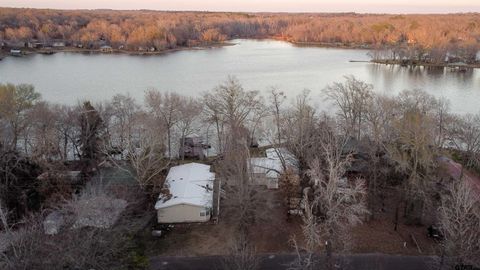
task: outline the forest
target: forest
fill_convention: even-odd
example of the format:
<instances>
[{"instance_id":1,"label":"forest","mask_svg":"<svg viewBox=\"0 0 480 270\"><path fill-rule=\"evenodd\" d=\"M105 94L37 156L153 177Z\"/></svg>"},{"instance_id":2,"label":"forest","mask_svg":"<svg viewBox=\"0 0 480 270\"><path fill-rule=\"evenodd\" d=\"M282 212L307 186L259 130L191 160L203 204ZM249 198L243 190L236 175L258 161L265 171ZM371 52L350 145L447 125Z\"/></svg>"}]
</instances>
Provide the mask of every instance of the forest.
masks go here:
<instances>
[{"instance_id":1,"label":"forest","mask_svg":"<svg viewBox=\"0 0 480 270\"><path fill-rule=\"evenodd\" d=\"M105 102L94 103L84 101L75 106L52 104L43 100L32 85L0 84L0 227L7 246L4 253L0 252L0 265L5 269L74 269L78 268L121 269L127 262L136 266L131 269L146 269L145 247L139 252L138 233L148 223L152 202L162 189L166 171L172 165L181 164L185 158L178 154L178 148L188 134L197 133L206 138L218 154L204 161L214 166L217 176L223 179L227 199L221 210L232 215L231 227L235 234L232 246L223 250L228 258L225 269L257 269L254 225L267 221L273 213L265 202L265 193L249 183L251 172L247 160L256 150L252 138L262 139L276 149L285 148L299 158L299 174L287 171L281 178L280 187L283 199L301 196L303 200L303 214L297 220L301 235L292 236L290 251L298 255L288 269L318 269L320 263L334 270L340 259L331 254L349 254L353 241L351 232L359 225L388 219L395 232L435 224L442 235L427 253L436 255L435 266L480 265L479 190L468 179L480 169L480 115L458 115L450 112L447 100L434 97L420 90L406 90L394 97L374 93L373 86L348 75L344 80L327 86L320 94L337 107L335 112L327 112L313 105L309 90L289 99L282 90L273 88L265 95L244 88L236 78L231 77L197 99L154 89L147 90L143 102L120 94ZM91 187L96 180L102 182L113 178L97 178L102 168L113 168L130 173L136 184L128 186L115 182L105 190ZM50 209L56 209L69 218L65 223L72 228L51 236L43 234L41 222ZM125 213L111 229L95 229L93 225L77 229L94 212L104 217L117 210L120 199ZM460 176L445 177L444 164L463 164ZM60 171L79 170L82 179L77 183L66 182ZM318 252L326 254L326 261L319 262L314 258ZM293 221L283 220L285 227ZM157 245L165 239L157 239ZM78 240L87 235L87 240Z\"/></svg>"},{"instance_id":2,"label":"forest","mask_svg":"<svg viewBox=\"0 0 480 270\"><path fill-rule=\"evenodd\" d=\"M468 63L475 62L480 38L480 13L434 15L385 15L345 13L332 14L310 13L299 14L277 13L170 12L148 11L80 10L76 11L0 8L0 40L13 47L30 42L41 43L46 46L55 41L63 41L67 46L97 49L103 45L108 45L116 49L135 51L151 50L160 51L180 47L188 47L212 44L236 38L271 38L284 40L299 44L364 48L387 49L389 58L395 60L402 57L417 58L432 62L442 62L448 54Z\"/></svg>"}]
</instances>

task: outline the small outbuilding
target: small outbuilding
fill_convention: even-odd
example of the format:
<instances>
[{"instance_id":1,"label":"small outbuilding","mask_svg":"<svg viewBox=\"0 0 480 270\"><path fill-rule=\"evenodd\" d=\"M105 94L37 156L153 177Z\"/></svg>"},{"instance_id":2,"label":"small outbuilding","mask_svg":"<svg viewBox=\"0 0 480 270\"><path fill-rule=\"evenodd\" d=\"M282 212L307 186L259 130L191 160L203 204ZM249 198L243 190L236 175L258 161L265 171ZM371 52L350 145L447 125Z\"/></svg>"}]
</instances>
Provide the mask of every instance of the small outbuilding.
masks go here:
<instances>
[{"instance_id":1,"label":"small outbuilding","mask_svg":"<svg viewBox=\"0 0 480 270\"><path fill-rule=\"evenodd\" d=\"M279 160L267 158L251 158L250 162L252 177L252 183L255 185L261 185L265 186L269 189L278 189L279 185L279 181L281 174L283 171L282 163Z\"/></svg>"},{"instance_id":2,"label":"small outbuilding","mask_svg":"<svg viewBox=\"0 0 480 270\"><path fill-rule=\"evenodd\" d=\"M183 139L184 140L180 139L179 157L190 158L196 158L201 159L205 158L205 150L211 148L211 146L207 144L204 143L202 137L199 136L199 135L193 134L189 136L187 136Z\"/></svg>"},{"instance_id":3,"label":"small outbuilding","mask_svg":"<svg viewBox=\"0 0 480 270\"><path fill-rule=\"evenodd\" d=\"M270 148L265 151L267 157L259 157L250 159L250 163L252 175L252 180L253 184L258 185L263 185L270 189L278 189L279 185L279 180L281 176L284 172L284 167L291 169L297 174L299 163L297 158L285 148Z\"/></svg>"},{"instance_id":4,"label":"small outbuilding","mask_svg":"<svg viewBox=\"0 0 480 270\"><path fill-rule=\"evenodd\" d=\"M158 200L155 205L157 215L158 223L182 223L205 222L209 221L212 215L215 173L210 172L210 166L198 163L190 163L182 165L176 166L170 169L164 184L164 190L159 196Z\"/></svg>"}]
</instances>

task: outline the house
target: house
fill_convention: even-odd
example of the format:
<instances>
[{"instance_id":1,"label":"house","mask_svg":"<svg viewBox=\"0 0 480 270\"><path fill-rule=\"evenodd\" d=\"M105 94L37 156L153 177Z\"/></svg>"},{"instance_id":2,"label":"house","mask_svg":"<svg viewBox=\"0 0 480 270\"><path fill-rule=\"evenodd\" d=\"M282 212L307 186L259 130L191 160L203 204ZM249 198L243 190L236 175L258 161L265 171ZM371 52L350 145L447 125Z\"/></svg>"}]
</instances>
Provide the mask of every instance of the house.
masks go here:
<instances>
[{"instance_id":1,"label":"house","mask_svg":"<svg viewBox=\"0 0 480 270\"><path fill-rule=\"evenodd\" d=\"M33 47L39 49L44 47L45 45L44 43L40 42L34 42L33 45Z\"/></svg>"},{"instance_id":2,"label":"house","mask_svg":"<svg viewBox=\"0 0 480 270\"><path fill-rule=\"evenodd\" d=\"M20 56L22 55L22 51L19 49L11 49L10 51L10 55L15 56Z\"/></svg>"},{"instance_id":3,"label":"house","mask_svg":"<svg viewBox=\"0 0 480 270\"><path fill-rule=\"evenodd\" d=\"M453 181L463 181L467 182L476 193L480 196L480 177L474 173L464 168L460 163L456 162L449 158L444 156L442 156L436 159L439 162L440 166Z\"/></svg>"},{"instance_id":4,"label":"house","mask_svg":"<svg viewBox=\"0 0 480 270\"><path fill-rule=\"evenodd\" d=\"M105 45L100 47L100 51L104 53L110 53L114 50L113 49L111 46Z\"/></svg>"},{"instance_id":5,"label":"house","mask_svg":"<svg viewBox=\"0 0 480 270\"><path fill-rule=\"evenodd\" d=\"M184 142L182 144L182 139L180 139L180 143L179 154L180 157L190 158L194 158L203 159L205 156L205 150L211 148L211 146L203 143L203 139L198 135L194 134L191 135L184 138Z\"/></svg>"},{"instance_id":6,"label":"house","mask_svg":"<svg viewBox=\"0 0 480 270\"><path fill-rule=\"evenodd\" d=\"M65 42L61 41L55 41L52 43L52 47L55 48L62 48L66 46Z\"/></svg>"},{"instance_id":7,"label":"house","mask_svg":"<svg viewBox=\"0 0 480 270\"><path fill-rule=\"evenodd\" d=\"M155 205L157 215L158 223L180 223L203 222L209 221L212 215L213 205L213 187L215 178L215 174L210 171L210 166L198 163L190 163L182 165L176 166L170 169L164 184L164 189L160 195Z\"/></svg>"},{"instance_id":8,"label":"house","mask_svg":"<svg viewBox=\"0 0 480 270\"><path fill-rule=\"evenodd\" d=\"M371 159L371 155L374 154L380 157L384 154L381 150L372 148L375 144L374 142L368 139L363 139L359 140L353 137L348 137L342 146L341 151L342 156L350 155L353 159L350 165L346 169L348 173L357 174L361 174L368 173L370 168ZM372 150L376 150L373 153Z\"/></svg>"},{"instance_id":9,"label":"house","mask_svg":"<svg viewBox=\"0 0 480 270\"><path fill-rule=\"evenodd\" d=\"M295 156L287 150L283 148L270 148L265 151L267 157L253 158L250 159L250 166L252 173L252 180L255 185L263 185L270 189L278 189L279 185L279 180L281 176L284 172L284 165L289 168L295 170L293 171L298 172L299 163Z\"/></svg>"},{"instance_id":10,"label":"house","mask_svg":"<svg viewBox=\"0 0 480 270\"><path fill-rule=\"evenodd\" d=\"M469 67L465 62L463 62L459 61L461 62L449 63L448 66L450 69L458 71L463 72L467 71Z\"/></svg>"}]
</instances>

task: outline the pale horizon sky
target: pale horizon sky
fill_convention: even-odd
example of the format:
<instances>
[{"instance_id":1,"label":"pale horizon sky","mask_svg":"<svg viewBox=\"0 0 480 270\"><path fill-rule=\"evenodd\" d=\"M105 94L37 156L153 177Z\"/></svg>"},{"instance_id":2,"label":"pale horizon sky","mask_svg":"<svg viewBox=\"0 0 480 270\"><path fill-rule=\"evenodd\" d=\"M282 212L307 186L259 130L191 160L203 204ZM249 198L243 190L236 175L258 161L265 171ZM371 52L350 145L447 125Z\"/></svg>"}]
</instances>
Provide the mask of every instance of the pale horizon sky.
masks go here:
<instances>
[{"instance_id":1,"label":"pale horizon sky","mask_svg":"<svg viewBox=\"0 0 480 270\"><path fill-rule=\"evenodd\" d=\"M410 0L392 0L388 1L382 0L365 0L361 1L357 0L138 0L134 1L128 0L0 0L0 7L7 7L41 8L64 9L110 9L133 10L141 9L160 10L185 10L208 11L233 11L256 12L346 12L369 13L446 13L469 12L480 12L480 0L425 0L414 3Z\"/></svg>"}]
</instances>

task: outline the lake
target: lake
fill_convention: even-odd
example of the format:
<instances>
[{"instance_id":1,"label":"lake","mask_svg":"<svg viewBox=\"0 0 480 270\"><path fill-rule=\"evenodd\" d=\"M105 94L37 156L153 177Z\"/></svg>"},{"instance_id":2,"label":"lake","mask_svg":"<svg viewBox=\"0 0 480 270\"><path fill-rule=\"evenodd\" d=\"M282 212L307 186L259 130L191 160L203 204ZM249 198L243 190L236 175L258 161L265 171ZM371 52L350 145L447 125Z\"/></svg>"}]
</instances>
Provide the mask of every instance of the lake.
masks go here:
<instances>
[{"instance_id":1,"label":"lake","mask_svg":"<svg viewBox=\"0 0 480 270\"><path fill-rule=\"evenodd\" d=\"M479 111L480 93L480 70L472 70L462 73L443 69L414 68L380 65L362 62L348 62L352 60L369 60L366 50L339 49L311 47L299 47L282 41L262 40L233 40L236 45L202 50L186 50L152 56L138 56L122 54L99 54L57 53L53 55L45 55L35 54L19 58L7 57L0 61L0 82L21 83L33 84L45 100L58 103L74 104L83 99L98 101L106 100L118 93L128 94L142 102L144 91L151 88L196 96L215 87L230 75L236 76L247 90L267 91L272 86L278 87L286 93L289 98L293 98L304 89L310 89L315 103L322 109L329 110L328 106L320 96L321 89L335 81L341 81L343 76L352 75L374 85L375 91L393 95L405 89L420 88L438 97L443 96L450 100L452 111L462 113Z\"/></svg>"}]
</instances>

